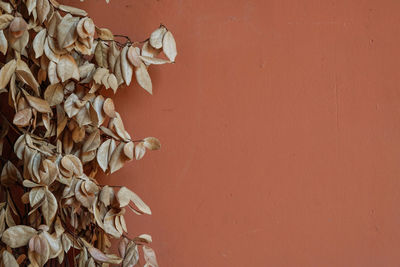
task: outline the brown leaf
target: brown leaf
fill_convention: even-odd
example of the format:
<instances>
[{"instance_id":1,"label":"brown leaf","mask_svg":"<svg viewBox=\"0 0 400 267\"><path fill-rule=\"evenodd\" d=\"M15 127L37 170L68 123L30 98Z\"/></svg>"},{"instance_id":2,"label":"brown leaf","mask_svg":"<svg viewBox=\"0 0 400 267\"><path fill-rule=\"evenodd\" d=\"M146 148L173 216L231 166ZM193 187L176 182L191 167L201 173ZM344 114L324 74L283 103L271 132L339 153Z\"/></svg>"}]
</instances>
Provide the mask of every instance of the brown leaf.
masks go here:
<instances>
[{"instance_id":1,"label":"brown leaf","mask_svg":"<svg viewBox=\"0 0 400 267\"><path fill-rule=\"evenodd\" d=\"M0 73L0 88L5 88L10 81L12 75L15 71L16 67L16 60L11 60L1 68Z\"/></svg>"},{"instance_id":2,"label":"brown leaf","mask_svg":"<svg viewBox=\"0 0 400 267\"><path fill-rule=\"evenodd\" d=\"M108 68L108 47L101 41L99 41L95 49L95 57L97 64L101 67Z\"/></svg>"},{"instance_id":3,"label":"brown leaf","mask_svg":"<svg viewBox=\"0 0 400 267\"><path fill-rule=\"evenodd\" d=\"M16 248L27 245L30 238L38 232L33 228L25 225L19 225L17 226L13 226L5 230L2 236L2 241L6 244L12 248Z\"/></svg>"},{"instance_id":4,"label":"brown leaf","mask_svg":"<svg viewBox=\"0 0 400 267\"><path fill-rule=\"evenodd\" d=\"M157 138L153 137L148 137L144 139L144 145L147 149L154 150L159 150L161 148L161 144L159 140Z\"/></svg>"},{"instance_id":5,"label":"brown leaf","mask_svg":"<svg viewBox=\"0 0 400 267\"><path fill-rule=\"evenodd\" d=\"M28 126L32 117L32 112L31 108L26 108L17 112L14 116L13 122L16 126L21 127L23 127Z\"/></svg>"},{"instance_id":6,"label":"brown leaf","mask_svg":"<svg viewBox=\"0 0 400 267\"><path fill-rule=\"evenodd\" d=\"M62 103L64 98L64 94L62 85L60 84L52 84L47 87L44 93L44 99L48 102L50 106L54 106Z\"/></svg>"},{"instance_id":7,"label":"brown leaf","mask_svg":"<svg viewBox=\"0 0 400 267\"><path fill-rule=\"evenodd\" d=\"M26 94L26 99L27 99L30 106L38 111L42 113L52 113L52 111L50 107L48 102L46 100L36 97L31 96Z\"/></svg>"},{"instance_id":8,"label":"brown leaf","mask_svg":"<svg viewBox=\"0 0 400 267\"><path fill-rule=\"evenodd\" d=\"M32 88L36 95L40 95L39 90L39 85L28 66L24 61L19 59L17 62L15 71L17 75L18 78L23 82L28 85Z\"/></svg>"}]
</instances>

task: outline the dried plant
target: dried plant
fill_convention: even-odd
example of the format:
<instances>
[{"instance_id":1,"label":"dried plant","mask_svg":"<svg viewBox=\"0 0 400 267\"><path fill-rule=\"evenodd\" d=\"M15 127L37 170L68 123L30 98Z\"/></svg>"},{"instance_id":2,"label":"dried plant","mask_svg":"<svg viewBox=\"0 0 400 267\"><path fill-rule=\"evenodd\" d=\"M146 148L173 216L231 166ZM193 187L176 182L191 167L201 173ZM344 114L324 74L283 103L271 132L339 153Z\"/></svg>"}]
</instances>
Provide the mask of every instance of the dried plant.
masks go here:
<instances>
[{"instance_id":1,"label":"dried plant","mask_svg":"<svg viewBox=\"0 0 400 267\"><path fill-rule=\"evenodd\" d=\"M134 76L138 84L148 92L152 94L152 84L148 71L148 66L174 62L177 54L175 41L172 34L165 26L161 26L152 33L149 39L142 42L132 42L127 36L113 35L109 29L97 27L84 10L60 4L55 0L9 0L0 2L0 51L3 55L0 61L0 100L7 100L9 105L2 105L0 136L1 176L0 197L0 251L1 266L53 266L57 264L67 266L99 266L120 265L125 267L138 265L140 254L144 259L146 267L158 266L154 252L149 245L152 241L150 236L145 234L131 239L126 236L128 230L124 217L127 208L138 214L151 214L151 210L134 192L123 186L100 185L95 178L99 168L108 175L118 170L128 161L141 159L147 150L156 150L160 148L160 142L153 137L136 140L128 134L111 98L107 98L102 95L108 88L116 93L120 87L131 85ZM112 238L120 239L118 255L108 253Z\"/></svg>"}]
</instances>

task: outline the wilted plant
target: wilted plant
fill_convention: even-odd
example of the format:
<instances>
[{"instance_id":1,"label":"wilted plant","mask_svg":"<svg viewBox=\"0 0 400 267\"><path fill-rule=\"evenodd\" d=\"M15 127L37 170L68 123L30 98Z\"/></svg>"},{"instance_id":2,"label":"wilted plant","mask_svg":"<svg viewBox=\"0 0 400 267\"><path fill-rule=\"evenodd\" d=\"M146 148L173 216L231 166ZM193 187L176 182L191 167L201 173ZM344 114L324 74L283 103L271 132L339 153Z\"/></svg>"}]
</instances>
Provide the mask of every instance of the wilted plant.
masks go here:
<instances>
[{"instance_id":1,"label":"wilted plant","mask_svg":"<svg viewBox=\"0 0 400 267\"><path fill-rule=\"evenodd\" d=\"M146 266L158 266L154 252L150 247L151 237L144 234L130 240L125 234L128 230L124 217L127 208L138 214L151 214L150 208L133 192L126 187L101 185L95 178L99 168L107 174L117 171L129 160L142 158L147 150L160 149L160 142L154 136L136 140L128 134L111 98L105 98L101 93L110 88L115 94L121 86L130 85L134 76L139 85L152 94L152 83L147 70L151 64L173 63L177 54L173 34L162 25L151 34L150 38L142 42L132 42L127 36L113 35L109 29L97 27L84 10L60 4L55 0L9 0L0 2L0 51L3 55L0 61L0 100L6 100L11 108L1 114L0 145L1 166L0 207L1 266L32 266L57 265L97 266L120 265L125 267L137 265L142 250ZM112 238L121 239L119 246L119 255L109 254ZM162 51L165 56L157 57Z\"/></svg>"}]
</instances>

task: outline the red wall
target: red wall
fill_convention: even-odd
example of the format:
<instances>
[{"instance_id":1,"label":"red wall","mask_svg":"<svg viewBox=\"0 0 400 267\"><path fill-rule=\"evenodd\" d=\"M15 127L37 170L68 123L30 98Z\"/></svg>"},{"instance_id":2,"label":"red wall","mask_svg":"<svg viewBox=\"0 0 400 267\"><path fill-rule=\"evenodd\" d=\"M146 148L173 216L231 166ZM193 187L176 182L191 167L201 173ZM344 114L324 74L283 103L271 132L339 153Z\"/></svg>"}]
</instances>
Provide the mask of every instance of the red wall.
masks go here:
<instances>
[{"instance_id":1,"label":"red wall","mask_svg":"<svg viewBox=\"0 0 400 267\"><path fill-rule=\"evenodd\" d=\"M281 0L112 0L110 5L100 0L88 0L83 4L72 0L62 2L80 5L88 9L98 25L110 28L114 33L126 34L137 40L142 40L162 22L172 30L177 40L179 52L176 64L151 68L155 91L152 97L135 85L120 91L115 100L129 130L135 137L158 136L163 144L162 151L150 153L141 161L132 163L103 181L112 184L126 184L139 194L152 207L153 216L127 215L132 236L146 232L152 234L161 267L190 266L278 266L363 266L400 266L400 2L396 0L367 1Z\"/></svg>"}]
</instances>

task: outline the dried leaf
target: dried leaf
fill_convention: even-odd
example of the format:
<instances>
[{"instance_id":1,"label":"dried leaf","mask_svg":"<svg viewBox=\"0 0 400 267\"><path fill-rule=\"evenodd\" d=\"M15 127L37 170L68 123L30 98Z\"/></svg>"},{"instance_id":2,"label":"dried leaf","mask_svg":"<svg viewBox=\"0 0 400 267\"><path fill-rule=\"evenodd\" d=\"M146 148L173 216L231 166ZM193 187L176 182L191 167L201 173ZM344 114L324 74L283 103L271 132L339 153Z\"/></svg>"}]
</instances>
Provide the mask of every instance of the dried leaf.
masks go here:
<instances>
[{"instance_id":1,"label":"dried leaf","mask_svg":"<svg viewBox=\"0 0 400 267\"><path fill-rule=\"evenodd\" d=\"M35 37L32 44L35 54L35 58L38 58L43 55L45 42L46 38L47 31L46 29L42 29Z\"/></svg>"},{"instance_id":2,"label":"dried leaf","mask_svg":"<svg viewBox=\"0 0 400 267\"><path fill-rule=\"evenodd\" d=\"M161 148L161 144L159 140L157 138L153 137L148 137L144 139L144 145L147 149L154 150L159 150Z\"/></svg>"},{"instance_id":3,"label":"dried leaf","mask_svg":"<svg viewBox=\"0 0 400 267\"><path fill-rule=\"evenodd\" d=\"M133 72L132 66L128 63L127 54L129 48L130 47L126 46L122 49L121 54L121 69L123 78L126 84L127 85L129 86L131 82L132 78Z\"/></svg>"},{"instance_id":4,"label":"dried leaf","mask_svg":"<svg viewBox=\"0 0 400 267\"><path fill-rule=\"evenodd\" d=\"M120 204L120 207L124 207L128 205L131 200L139 210L143 213L151 215L151 211L150 209L143 201L139 196L127 188L125 187L121 187L117 194L117 197Z\"/></svg>"},{"instance_id":5,"label":"dried leaf","mask_svg":"<svg viewBox=\"0 0 400 267\"><path fill-rule=\"evenodd\" d=\"M163 42L163 51L168 58L173 62L174 62L177 55L176 43L174 38L171 32L169 31L164 35Z\"/></svg>"},{"instance_id":6,"label":"dried leaf","mask_svg":"<svg viewBox=\"0 0 400 267\"><path fill-rule=\"evenodd\" d=\"M78 36L76 30L77 25L79 21L79 18L73 17L69 14L67 14L67 15L63 17L60 23L57 27L57 35L58 43L61 48L65 48L71 45L76 41Z\"/></svg>"},{"instance_id":7,"label":"dried leaf","mask_svg":"<svg viewBox=\"0 0 400 267\"><path fill-rule=\"evenodd\" d=\"M42 23L45 21L48 14L50 10L50 5L48 1L49 0L37 0L36 3L36 9L38 17L40 23Z\"/></svg>"},{"instance_id":8,"label":"dried leaf","mask_svg":"<svg viewBox=\"0 0 400 267\"><path fill-rule=\"evenodd\" d=\"M135 73L137 81L141 87L151 94L152 94L152 82L147 70L146 66L143 62L138 68L135 68Z\"/></svg>"},{"instance_id":9,"label":"dried leaf","mask_svg":"<svg viewBox=\"0 0 400 267\"><path fill-rule=\"evenodd\" d=\"M2 236L2 241L6 244L12 248L17 248L26 245L31 237L37 233L37 232L34 228L24 225L20 225L16 226L13 226L5 230Z\"/></svg>"},{"instance_id":10,"label":"dried leaf","mask_svg":"<svg viewBox=\"0 0 400 267\"><path fill-rule=\"evenodd\" d=\"M16 60L11 60L0 69L0 88L5 88L10 81L12 75L15 71L16 67Z\"/></svg>"},{"instance_id":11,"label":"dried leaf","mask_svg":"<svg viewBox=\"0 0 400 267\"><path fill-rule=\"evenodd\" d=\"M150 42L151 46L157 49L161 48L163 45L163 39L164 35L167 31L167 29L163 26L161 26L153 32L150 37Z\"/></svg>"},{"instance_id":12,"label":"dried leaf","mask_svg":"<svg viewBox=\"0 0 400 267\"><path fill-rule=\"evenodd\" d=\"M58 84L53 84L48 86L45 91L44 93L44 97L50 106L54 106L62 103L64 98L64 94L62 85L57 83Z\"/></svg>"},{"instance_id":13,"label":"dried leaf","mask_svg":"<svg viewBox=\"0 0 400 267\"><path fill-rule=\"evenodd\" d=\"M11 267L19 267L19 265L14 257L11 253L6 250L4 250L2 254L2 259L4 266Z\"/></svg>"}]
</instances>

